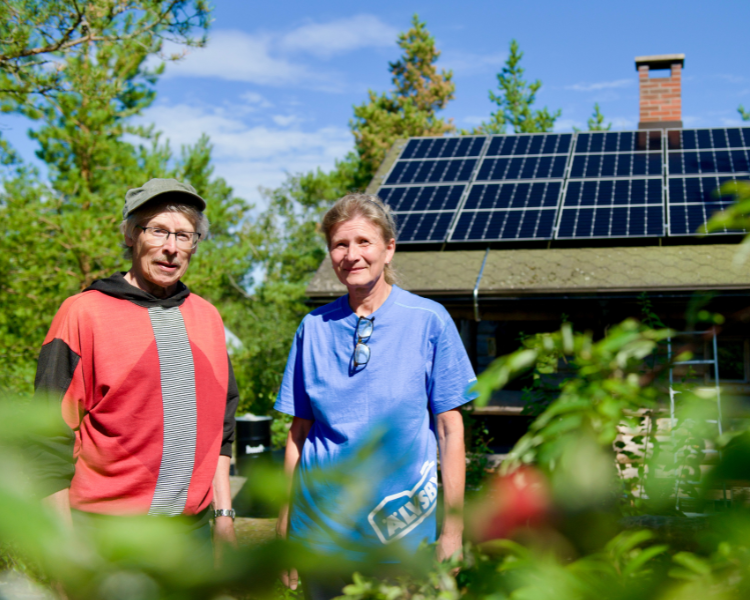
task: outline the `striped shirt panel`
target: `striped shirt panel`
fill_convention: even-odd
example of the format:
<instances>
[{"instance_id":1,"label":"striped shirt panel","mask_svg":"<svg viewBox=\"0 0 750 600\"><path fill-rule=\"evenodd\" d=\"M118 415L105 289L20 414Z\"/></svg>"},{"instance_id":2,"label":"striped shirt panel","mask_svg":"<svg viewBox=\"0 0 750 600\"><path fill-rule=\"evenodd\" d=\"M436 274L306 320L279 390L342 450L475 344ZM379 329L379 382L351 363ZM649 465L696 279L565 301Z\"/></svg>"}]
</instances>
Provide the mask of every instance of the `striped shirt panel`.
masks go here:
<instances>
[{"instance_id":1,"label":"striped shirt panel","mask_svg":"<svg viewBox=\"0 0 750 600\"><path fill-rule=\"evenodd\" d=\"M182 315L178 307L170 308L153 307L148 310L158 350L164 421L164 441L159 473L148 515L180 515L184 510L194 466L197 430L197 410L193 354Z\"/></svg>"}]
</instances>

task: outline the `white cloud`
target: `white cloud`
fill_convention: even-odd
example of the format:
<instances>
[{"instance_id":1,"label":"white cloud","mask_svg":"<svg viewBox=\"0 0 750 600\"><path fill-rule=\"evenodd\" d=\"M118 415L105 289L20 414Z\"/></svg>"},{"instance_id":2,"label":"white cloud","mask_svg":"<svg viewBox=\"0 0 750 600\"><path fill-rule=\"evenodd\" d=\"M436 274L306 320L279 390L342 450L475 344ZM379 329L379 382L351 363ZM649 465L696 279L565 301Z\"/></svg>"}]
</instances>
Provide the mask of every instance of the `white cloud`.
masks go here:
<instances>
[{"instance_id":1,"label":"white cloud","mask_svg":"<svg viewBox=\"0 0 750 600\"><path fill-rule=\"evenodd\" d=\"M190 49L184 59L167 67L166 76L208 77L266 85L282 85L308 77L305 69L284 59L271 56L271 37L264 35L250 35L241 31L223 30L215 32L206 47Z\"/></svg>"},{"instance_id":2,"label":"white cloud","mask_svg":"<svg viewBox=\"0 0 750 600\"><path fill-rule=\"evenodd\" d=\"M612 129L621 130L632 130L637 128L638 121L632 118L628 117L614 117L608 120L605 115L605 122L612 122Z\"/></svg>"},{"instance_id":3,"label":"white cloud","mask_svg":"<svg viewBox=\"0 0 750 600\"><path fill-rule=\"evenodd\" d=\"M398 31L375 16L359 15L326 23L309 23L287 32L248 33L240 30L217 30L212 33L206 47L188 49L181 61L167 63L165 77L204 77L271 86L292 85L333 92L341 92L346 86L344 77L340 74L290 58L290 53L304 54L317 58L323 58L367 47L381 47L394 45ZM167 44L164 50L164 55L184 50L179 46Z\"/></svg>"},{"instance_id":4,"label":"white cloud","mask_svg":"<svg viewBox=\"0 0 750 600\"><path fill-rule=\"evenodd\" d=\"M240 98L246 101L249 105L256 106L259 108L268 108L273 106L273 104L260 94L255 92L248 91L240 95Z\"/></svg>"},{"instance_id":5,"label":"white cloud","mask_svg":"<svg viewBox=\"0 0 750 600\"><path fill-rule=\"evenodd\" d=\"M306 131L293 127L280 128L276 126L247 124L232 111L222 107L200 107L186 104L170 105L160 105L150 108L142 118L143 122L150 122L169 139L174 148L195 143L203 133L208 134L214 147L213 160L217 175L224 177L240 196L256 203L263 203L257 187L275 187L284 180L286 172L295 173L317 168L330 169L336 159L342 157L352 148L353 142L349 129L342 127L324 127L311 131Z\"/></svg>"},{"instance_id":6,"label":"white cloud","mask_svg":"<svg viewBox=\"0 0 750 600\"><path fill-rule=\"evenodd\" d=\"M583 120L567 118L562 118L555 121L554 132L561 132L572 131L574 127L582 131L588 131L588 126L587 119ZM625 117L617 117L608 118L605 114L604 124L612 123L611 130L633 130L637 128L637 122L631 118Z\"/></svg>"},{"instance_id":7,"label":"white cloud","mask_svg":"<svg viewBox=\"0 0 750 600\"><path fill-rule=\"evenodd\" d=\"M579 120L562 118L556 120L553 128L554 132L567 132L572 131L574 127L580 129L585 129L586 125Z\"/></svg>"},{"instance_id":8,"label":"white cloud","mask_svg":"<svg viewBox=\"0 0 750 600\"><path fill-rule=\"evenodd\" d=\"M358 15L352 17L340 19L326 23L310 23L302 26L284 35L279 41L279 47L284 50L308 53L318 57L326 58L339 54L368 47L385 47L394 45L398 34L398 29L385 23L375 16L371 15Z\"/></svg>"},{"instance_id":9,"label":"white cloud","mask_svg":"<svg viewBox=\"0 0 750 600\"><path fill-rule=\"evenodd\" d=\"M287 127L293 124L298 123L302 120L294 115L273 115L272 119L274 123L282 127Z\"/></svg>"},{"instance_id":10,"label":"white cloud","mask_svg":"<svg viewBox=\"0 0 750 600\"><path fill-rule=\"evenodd\" d=\"M455 75L463 76L467 76L486 73L490 71L497 71L499 66L503 64L506 59L507 53L482 54L448 50L443 52L437 63L438 69L452 70Z\"/></svg>"},{"instance_id":11,"label":"white cloud","mask_svg":"<svg viewBox=\"0 0 750 600\"><path fill-rule=\"evenodd\" d=\"M483 122L489 120L489 115L483 117L481 116L475 116L469 115L461 118L460 121L470 126L478 126Z\"/></svg>"},{"instance_id":12,"label":"white cloud","mask_svg":"<svg viewBox=\"0 0 750 600\"><path fill-rule=\"evenodd\" d=\"M730 83L736 84L740 84L746 82L747 78L743 76L736 75L730 74L716 74L716 77L724 80Z\"/></svg>"},{"instance_id":13,"label":"white cloud","mask_svg":"<svg viewBox=\"0 0 750 600\"><path fill-rule=\"evenodd\" d=\"M635 80L633 79L622 79L620 80L591 83L581 83L565 86L565 89L574 91L587 92L626 87L634 84Z\"/></svg>"},{"instance_id":14,"label":"white cloud","mask_svg":"<svg viewBox=\"0 0 750 600\"><path fill-rule=\"evenodd\" d=\"M706 119L702 116L683 115L682 121L684 126L689 128L694 127L698 127L706 124Z\"/></svg>"}]
</instances>

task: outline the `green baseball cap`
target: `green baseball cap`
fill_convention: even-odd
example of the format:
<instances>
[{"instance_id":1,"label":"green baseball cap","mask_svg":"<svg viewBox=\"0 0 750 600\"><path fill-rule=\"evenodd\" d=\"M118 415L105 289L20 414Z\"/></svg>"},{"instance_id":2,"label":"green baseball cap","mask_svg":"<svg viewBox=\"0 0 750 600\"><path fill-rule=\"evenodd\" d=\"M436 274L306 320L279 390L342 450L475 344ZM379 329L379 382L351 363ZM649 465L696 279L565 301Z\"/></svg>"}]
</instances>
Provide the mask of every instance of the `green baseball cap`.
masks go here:
<instances>
[{"instance_id":1,"label":"green baseball cap","mask_svg":"<svg viewBox=\"0 0 750 600\"><path fill-rule=\"evenodd\" d=\"M150 180L140 187L128 190L125 197L125 204L123 210L123 218L127 218L133 211L150 201L160 196L167 194L176 194L181 196L180 201L189 204L194 205L201 213L206 207L206 202L196 191L191 185L172 179L155 178Z\"/></svg>"}]
</instances>

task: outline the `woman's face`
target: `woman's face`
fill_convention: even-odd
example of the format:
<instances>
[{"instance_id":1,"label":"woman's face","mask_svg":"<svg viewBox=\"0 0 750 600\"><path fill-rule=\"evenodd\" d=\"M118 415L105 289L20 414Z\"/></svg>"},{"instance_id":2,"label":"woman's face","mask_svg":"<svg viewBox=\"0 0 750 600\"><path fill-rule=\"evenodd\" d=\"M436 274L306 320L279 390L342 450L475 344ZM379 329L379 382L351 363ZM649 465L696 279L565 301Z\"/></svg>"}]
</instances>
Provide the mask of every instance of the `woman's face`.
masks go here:
<instances>
[{"instance_id":1,"label":"woman's face","mask_svg":"<svg viewBox=\"0 0 750 600\"><path fill-rule=\"evenodd\" d=\"M383 275L385 265L391 261L395 252L395 239L385 241L379 227L362 217L355 217L336 226L333 230L331 236L330 251L333 267L339 280L350 290L361 287L373 287Z\"/></svg>"}]
</instances>

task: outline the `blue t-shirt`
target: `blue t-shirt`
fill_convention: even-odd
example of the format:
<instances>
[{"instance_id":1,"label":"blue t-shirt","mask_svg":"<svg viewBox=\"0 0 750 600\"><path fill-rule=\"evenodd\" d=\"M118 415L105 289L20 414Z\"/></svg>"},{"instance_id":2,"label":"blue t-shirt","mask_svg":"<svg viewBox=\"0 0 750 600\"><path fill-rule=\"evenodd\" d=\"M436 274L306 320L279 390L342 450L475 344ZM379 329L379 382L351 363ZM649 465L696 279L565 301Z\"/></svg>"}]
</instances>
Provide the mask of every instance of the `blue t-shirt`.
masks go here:
<instances>
[{"instance_id":1,"label":"blue t-shirt","mask_svg":"<svg viewBox=\"0 0 750 600\"><path fill-rule=\"evenodd\" d=\"M367 343L372 354L367 365L354 367L353 358L358 318L349 305L347 295L306 315L296 332L275 409L314 422L303 447L292 502L289 538L323 553L343 551L356 560L365 549L398 543L413 550L424 540L434 542L436 535L437 471L437 447L434 416L457 407L473 399L466 391L476 378L452 318L443 306L394 286L385 303L372 314L373 332Z\"/></svg>"}]
</instances>

